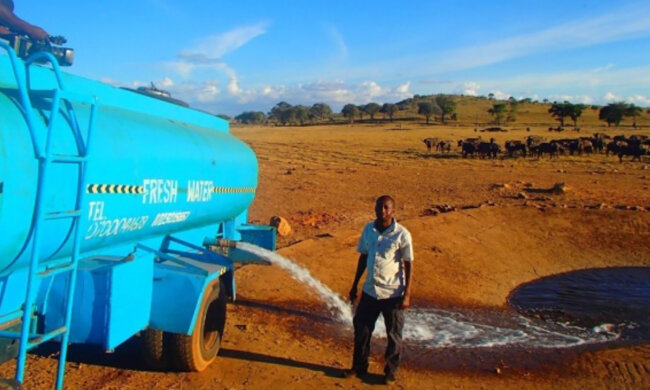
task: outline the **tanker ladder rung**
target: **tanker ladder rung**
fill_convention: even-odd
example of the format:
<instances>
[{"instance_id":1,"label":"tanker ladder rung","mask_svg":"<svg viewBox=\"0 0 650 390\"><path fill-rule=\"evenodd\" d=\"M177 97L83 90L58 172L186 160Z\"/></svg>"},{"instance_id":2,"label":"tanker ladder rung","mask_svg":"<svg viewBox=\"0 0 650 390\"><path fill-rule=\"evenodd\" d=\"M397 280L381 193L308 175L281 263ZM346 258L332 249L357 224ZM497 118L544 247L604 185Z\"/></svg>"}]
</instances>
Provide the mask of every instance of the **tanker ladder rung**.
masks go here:
<instances>
[{"instance_id":1,"label":"tanker ladder rung","mask_svg":"<svg viewBox=\"0 0 650 390\"><path fill-rule=\"evenodd\" d=\"M72 271L74 267L74 263L70 262L67 262L62 264L53 266L49 266L38 270L37 276L42 278L48 276L52 276L60 274L64 272L68 272Z\"/></svg>"},{"instance_id":2,"label":"tanker ladder rung","mask_svg":"<svg viewBox=\"0 0 650 390\"><path fill-rule=\"evenodd\" d=\"M66 332L67 329L64 325L49 332L42 334L30 334L28 337L28 348L30 349L49 341L61 335ZM0 331L0 337L4 338L15 339L21 339L21 332L15 331Z\"/></svg>"},{"instance_id":3,"label":"tanker ladder rung","mask_svg":"<svg viewBox=\"0 0 650 390\"><path fill-rule=\"evenodd\" d=\"M30 348L32 348L49 341L54 339L57 337L62 335L67 332L67 326L62 326L49 332L42 334L36 335L36 337L30 340L29 344Z\"/></svg>"}]
</instances>

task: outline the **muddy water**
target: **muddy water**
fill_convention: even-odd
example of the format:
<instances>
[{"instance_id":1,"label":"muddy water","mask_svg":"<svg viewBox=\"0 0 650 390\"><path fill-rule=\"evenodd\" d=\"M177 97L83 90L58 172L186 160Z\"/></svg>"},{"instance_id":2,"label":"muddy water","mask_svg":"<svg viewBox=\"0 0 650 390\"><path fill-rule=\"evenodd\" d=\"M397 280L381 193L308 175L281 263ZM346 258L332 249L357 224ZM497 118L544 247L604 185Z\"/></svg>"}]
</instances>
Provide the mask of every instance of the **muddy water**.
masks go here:
<instances>
[{"instance_id":1,"label":"muddy water","mask_svg":"<svg viewBox=\"0 0 650 390\"><path fill-rule=\"evenodd\" d=\"M589 328L554 322L528 318L512 311L496 310L476 310L428 308L413 308L406 311L405 326L403 332L404 339L412 345L427 348L453 347L462 348L477 348L511 346L519 346L541 348L562 348L604 342L618 338L619 334L614 330L603 328ZM351 326L352 318L352 308L350 304L324 284L310 274L308 270L281 255L247 243L238 243L238 248L268 259L273 264L289 271L294 279L310 287L315 294L319 296L332 313L337 321L345 326ZM382 338L386 333L381 316L376 324L376 334Z\"/></svg>"},{"instance_id":2,"label":"muddy water","mask_svg":"<svg viewBox=\"0 0 650 390\"><path fill-rule=\"evenodd\" d=\"M513 291L508 299L509 303L519 311L528 315L586 326L598 327L608 330L621 332L625 338L650 341L650 267L613 267L581 270L542 278L522 285Z\"/></svg>"}]
</instances>

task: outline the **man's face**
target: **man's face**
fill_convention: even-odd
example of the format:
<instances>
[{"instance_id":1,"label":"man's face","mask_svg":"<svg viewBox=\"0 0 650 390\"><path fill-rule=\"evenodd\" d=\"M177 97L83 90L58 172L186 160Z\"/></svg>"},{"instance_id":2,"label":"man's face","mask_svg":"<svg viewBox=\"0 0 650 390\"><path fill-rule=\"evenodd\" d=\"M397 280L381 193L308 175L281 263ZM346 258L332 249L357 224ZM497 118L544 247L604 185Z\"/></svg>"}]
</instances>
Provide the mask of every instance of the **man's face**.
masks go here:
<instances>
[{"instance_id":1,"label":"man's face","mask_svg":"<svg viewBox=\"0 0 650 390\"><path fill-rule=\"evenodd\" d=\"M388 222L392 221L393 216L394 212L394 205L392 200L388 199L382 199L384 198L378 200L375 207L375 211L377 219L383 222Z\"/></svg>"}]
</instances>

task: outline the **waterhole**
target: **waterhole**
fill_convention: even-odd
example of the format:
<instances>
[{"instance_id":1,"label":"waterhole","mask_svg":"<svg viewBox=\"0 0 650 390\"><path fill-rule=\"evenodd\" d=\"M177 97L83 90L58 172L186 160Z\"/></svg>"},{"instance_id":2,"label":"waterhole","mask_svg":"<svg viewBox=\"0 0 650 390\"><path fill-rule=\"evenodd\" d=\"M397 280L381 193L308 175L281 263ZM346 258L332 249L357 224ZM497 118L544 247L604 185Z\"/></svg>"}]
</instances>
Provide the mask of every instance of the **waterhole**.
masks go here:
<instances>
[{"instance_id":1,"label":"waterhole","mask_svg":"<svg viewBox=\"0 0 650 390\"><path fill-rule=\"evenodd\" d=\"M579 270L545 277L522 285L512 291L508 299L509 304L521 313L531 317L537 317L581 326L600 327L609 330L618 330L623 338L650 341L650 267L612 267Z\"/></svg>"}]
</instances>

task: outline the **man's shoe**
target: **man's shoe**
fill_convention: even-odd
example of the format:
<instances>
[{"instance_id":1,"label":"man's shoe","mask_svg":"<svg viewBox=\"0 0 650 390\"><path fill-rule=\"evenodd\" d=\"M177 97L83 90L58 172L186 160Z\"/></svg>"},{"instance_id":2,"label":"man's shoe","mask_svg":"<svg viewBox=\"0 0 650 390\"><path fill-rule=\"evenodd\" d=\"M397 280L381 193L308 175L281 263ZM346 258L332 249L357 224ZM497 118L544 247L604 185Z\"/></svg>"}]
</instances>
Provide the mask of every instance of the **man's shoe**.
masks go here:
<instances>
[{"instance_id":1,"label":"man's shoe","mask_svg":"<svg viewBox=\"0 0 650 390\"><path fill-rule=\"evenodd\" d=\"M395 374L391 373L386 373L384 377L384 384L388 385L396 382L396 379Z\"/></svg>"},{"instance_id":2,"label":"man's shoe","mask_svg":"<svg viewBox=\"0 0 650 390\"><path fill-rule=\"evenodd\" d=\"M367 374L367 371L354 369L355 368L353 368L349 369L343 370L342 375L343 378L349 378L355 376L359 378L361 378Z\"/></svg>"}]
</instances>

